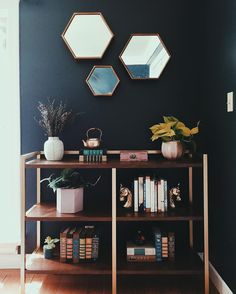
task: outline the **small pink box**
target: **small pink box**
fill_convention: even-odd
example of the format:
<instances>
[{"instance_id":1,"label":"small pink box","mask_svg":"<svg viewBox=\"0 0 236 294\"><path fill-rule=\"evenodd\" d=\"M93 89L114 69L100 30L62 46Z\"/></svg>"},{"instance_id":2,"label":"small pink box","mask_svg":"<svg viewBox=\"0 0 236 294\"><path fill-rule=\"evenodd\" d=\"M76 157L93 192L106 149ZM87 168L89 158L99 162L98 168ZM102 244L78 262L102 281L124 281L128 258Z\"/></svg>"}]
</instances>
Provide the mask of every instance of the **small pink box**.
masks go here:
<instances>
[{"instance_id":1,"label":"small pink box","mask_svg":"<svg viewBox=\"0 0 236 294\"><path fill-rule=\"evenodd\" d=\"M143 150L126 150L122 150L120 153L120 161L148 161L148 155L147 151Z\"/></svg>"}]
</instances>

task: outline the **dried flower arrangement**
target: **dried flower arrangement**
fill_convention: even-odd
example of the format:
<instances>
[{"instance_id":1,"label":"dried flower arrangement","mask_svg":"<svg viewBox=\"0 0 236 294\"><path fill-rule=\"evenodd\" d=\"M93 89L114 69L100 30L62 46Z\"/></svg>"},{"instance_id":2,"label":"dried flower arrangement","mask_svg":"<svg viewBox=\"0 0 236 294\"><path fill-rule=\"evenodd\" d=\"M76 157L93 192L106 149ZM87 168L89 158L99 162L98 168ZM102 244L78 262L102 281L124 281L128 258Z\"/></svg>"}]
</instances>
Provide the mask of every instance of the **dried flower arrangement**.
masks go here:
<instances>
[{"instance_id":1,"label":"dried flower arrangement","mask_svg":"<svg viewBox=\"0 0 236 294\"><path fill-rule=\"evenodd\" d=\"M39 103L37 108L40 114L40 118L39 119L35 118L35 119L45 132L48 137L57 137L64 129L69 123L73 121L76 115L71 110L67 110L67 105L61 101L57 104L55 100L48 99L48 103L47 104L40 102Z\"/></svg>"}]
</instances>

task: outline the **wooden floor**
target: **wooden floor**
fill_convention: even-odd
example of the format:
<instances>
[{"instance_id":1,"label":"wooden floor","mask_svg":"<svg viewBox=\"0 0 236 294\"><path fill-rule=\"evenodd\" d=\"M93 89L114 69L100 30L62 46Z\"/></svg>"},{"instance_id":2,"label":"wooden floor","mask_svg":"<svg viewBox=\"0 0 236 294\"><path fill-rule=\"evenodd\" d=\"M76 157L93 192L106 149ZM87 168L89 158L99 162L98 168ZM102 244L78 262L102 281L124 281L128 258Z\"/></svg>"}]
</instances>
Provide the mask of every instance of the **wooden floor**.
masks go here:
<instances>
[{"instance_id":1,"label":"wooden floor","mask_svg":"<svg viewBox=\"0 0 236 294\"><path fill-rule=\"evenodd\" d=\"M50 275L40 275L28 274L26 281L26 294L80 294L111 294L111 282L109 278L101 277L96 278L91 276L87 277ZM172 277L159 278L143 277L142 278L136 277L126 277L124 278L119 278L118 283L119 287L118 292L120 294L193 294L203 294L202 283L198 278L185 278L181 277L177 279ZM0 294L15 294L19 293L19 270L0 270ZM212 286L210 294L219 294Z\"/></svg>"}]
</instances>

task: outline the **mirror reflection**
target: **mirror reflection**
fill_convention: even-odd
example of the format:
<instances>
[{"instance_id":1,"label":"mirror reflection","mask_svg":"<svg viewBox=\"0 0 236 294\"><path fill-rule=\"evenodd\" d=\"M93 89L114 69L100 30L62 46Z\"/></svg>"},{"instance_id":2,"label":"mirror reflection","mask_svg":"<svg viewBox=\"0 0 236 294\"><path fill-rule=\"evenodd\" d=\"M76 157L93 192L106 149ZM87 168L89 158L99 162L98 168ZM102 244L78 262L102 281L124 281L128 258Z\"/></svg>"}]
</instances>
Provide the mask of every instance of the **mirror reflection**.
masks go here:
<instances>
[{"instance_id":1,"label":"mirror reflection","mask_svg":"<svg viewBox=\"0 0 236 294\"><path fill-rule=\"evenodd\" d=\"M106 22L103 16L100 12L94 12L90 13L82 12L74 13L69 22L62 35L62 37L66 44L68 48L76 59L81 59L102 58L103 55L110 42L113 37L113 33Z\"/></svg>"},{"instance_id":2,"label":"mirror reflection","mask_svg":"<svg viewBox=\"0 0 236 294\"><path fill-rule=\"evenodd\" d=\"M160 37L158 34L145 35L137 34L133 34L130 38L122 52L120 58L125 67L129 74L132 79L155 79L159 78L167 63L170 58L170 55Z\"/></svg>"},{"instance_id":3,"label":"mirror reflection","mask_svg":"<svg viewBox=\"0 0 236 294\"><path fill-rule=\"evenodd\" d=\"M88 85L94 96L111 96L115 90L119 82L119 79L112 66L94 66L94 67L90 73L86 81Z\"/></svg>"}]
</instances>

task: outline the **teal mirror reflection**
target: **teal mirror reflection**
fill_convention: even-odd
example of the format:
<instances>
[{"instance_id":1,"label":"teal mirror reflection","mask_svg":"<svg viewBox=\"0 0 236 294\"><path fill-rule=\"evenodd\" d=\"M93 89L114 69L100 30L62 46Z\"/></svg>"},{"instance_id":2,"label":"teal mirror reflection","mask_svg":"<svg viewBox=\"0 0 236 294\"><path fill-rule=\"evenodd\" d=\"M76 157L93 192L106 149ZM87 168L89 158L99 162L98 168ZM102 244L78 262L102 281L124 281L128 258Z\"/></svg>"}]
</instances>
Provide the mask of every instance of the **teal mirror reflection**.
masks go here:
<instances>
[{"instance_id":1,"label":"teal mirror reflection","mask_svg":"<svg viewBox=\"0 0 236 294\"><path fill-rule=\"evenodd\" d=\"M114 71L113 67L108 65L109 66L94 66L86 80L87 83L94 96L112 96L116 88L120 81L115 71Z\"/></svg>"},{"instance_id":2,"label":"teal mirror reflection","mask_svg":"<svg viewBox=\"0 0 236 294\"><path fill-rule=\"evenodd\" d=\"M132 79L158 79L166 66L166 65L170 58L170 55L163 42L158 34L133 34L128 41L120 56L120 58L127 71Z\"/></svg>"}]
</instances>

